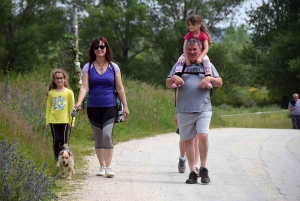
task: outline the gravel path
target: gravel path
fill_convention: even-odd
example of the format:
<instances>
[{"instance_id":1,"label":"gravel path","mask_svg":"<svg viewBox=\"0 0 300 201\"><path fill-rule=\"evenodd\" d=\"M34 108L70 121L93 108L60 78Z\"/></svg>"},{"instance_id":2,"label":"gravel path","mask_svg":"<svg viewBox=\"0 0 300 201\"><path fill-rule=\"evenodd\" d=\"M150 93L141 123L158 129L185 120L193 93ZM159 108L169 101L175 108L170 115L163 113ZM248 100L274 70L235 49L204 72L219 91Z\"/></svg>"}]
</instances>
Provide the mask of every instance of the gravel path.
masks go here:
<instances>
[{"instance_id":1,"label":"gravel path","mask_svg":"<svg viewBox=\"0 0 300 201\"><path fill-rule=\"evenodd\" d=\"M115 146L112 166L116 176L112 178L94 176L99 167L95 154L87 157L89 168L87 172L86 179L83 183L81 188L76 191L71 198L65 198L61 200L94 201L144 201L153 200L157 201L214 200L252 200L300 200L300 134L299 130L279 129L247 129L229 128L227 129L211 129L209 136L210 146L208 159L208 166L211 183L207 185L197 184L192 185L184 184L189 175L188 166L186 172L182 174L178 173L177 167L179 152L178 145L179 137L176 133L165 134L139 140L133 140L124 143L120 143Z\"/></svg>"}]
</instances>

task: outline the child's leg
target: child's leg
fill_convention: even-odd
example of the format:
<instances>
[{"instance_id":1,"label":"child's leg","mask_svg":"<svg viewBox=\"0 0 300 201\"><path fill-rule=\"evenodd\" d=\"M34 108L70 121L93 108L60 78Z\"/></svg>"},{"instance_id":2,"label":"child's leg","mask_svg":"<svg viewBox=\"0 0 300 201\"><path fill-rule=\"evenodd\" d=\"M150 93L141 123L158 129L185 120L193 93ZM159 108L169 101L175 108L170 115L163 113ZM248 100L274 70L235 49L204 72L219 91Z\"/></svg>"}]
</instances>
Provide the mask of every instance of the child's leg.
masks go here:
<instances>
[{"instance_id":1,"label":"child's leg","mask_svg":"<svg viewBox=\"0 0 300 201\"><path fill-rule=\"evenodd\" d=\"M59 137L59 133L58 124L50 124L51 132L52 132L53 142L53 148L55 159L56 161L58 158L60 150Z\"/></svg>"},{"instance_id":2,"label":"child's leg","mask_svg":"<svg viewBox=\"0 0 300 201\"><path fill-rule=\"evenodd\" d=\"M202 60L202 61L204 68L205 72L205 76L211 76L212 74L211 68L210 61L208 57L209 56L205 56ZM208 89L212 89L213 87L211 83L210 82L207 86Z\"/></svg>"},{"instance_id":3,"label":"child's leg","mask_svg":"<svg viewBox=\"0 0 300 201\"><path fill-rule=\"evenodd\" d=\"M68 143L68 128L69 128L68 124L57 124L57 126L59 126L58 132L60 133L58 134L59 136L58 138L60 151L63 150L63 145Z\"/></svg>"},{"instance_id":4,"label":"child's leg","mask_svg":"<svg viewBox=\"0 0 300 201\"><path fill-rule=\"evenodd\" d=\"M212 72L211 71L210 61L208 57L209 56L205 56L202 60L202 61L204 68L205 72L205 76L211 76Z\"/></svg>"},{"instance_id":5,"label":"child's leg","mask_svg":"<svg viewBox=\"0 0 300 201\"><path fill-rule=\"evenodd\" d=\"M182 74L182 70L185 63L185 58L183 53L179 58L176 64L175 73L175 75L181 76ZM172 87L177 88L177 86L174 82L172 85Z\"/></svg>"},{"instance_id":6,"label":"child's leg","mask_svg":"<svg viewBox=\"0 0 300 201\"><path fill-rule=\"evenodd\" d=\"M182 54L179 58L177 62L175 71L175 75L181 76L183 67L185 63L185 58L183 54Z\"/></svg>"}]
</instances>

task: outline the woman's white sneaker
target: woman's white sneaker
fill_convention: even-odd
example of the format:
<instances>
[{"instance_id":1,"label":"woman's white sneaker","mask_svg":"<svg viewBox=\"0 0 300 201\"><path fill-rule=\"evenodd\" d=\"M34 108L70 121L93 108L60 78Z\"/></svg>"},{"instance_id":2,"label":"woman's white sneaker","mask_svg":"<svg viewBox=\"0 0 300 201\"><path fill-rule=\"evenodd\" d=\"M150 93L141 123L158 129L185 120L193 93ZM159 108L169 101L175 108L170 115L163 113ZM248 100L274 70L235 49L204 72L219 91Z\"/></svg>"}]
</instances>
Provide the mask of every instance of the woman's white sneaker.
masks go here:
<instances>
[{"instance_id":1,"label":"woman's white sneaker","mask_svg":"<svg viewBox=\"0 0 300 201\"><path fill-rule=\"evenodd\" d=\"M114 172L113 172L111 167L106 167L105 170L105 174L106 176L111 178L114 177L115 173L114 175Z\"/></svg>"},{"instance_id":2,"label":"woman's white sneaker","mask_svg":"<svg viewBox=\"0 0 300 201\"><path fill-rule=\"evenodd\" d=\"M106 168L103 166L101 166L99 170L100 171L95 174L98 176L104 176L106 173Z\"/></svg>"}]
</instances>

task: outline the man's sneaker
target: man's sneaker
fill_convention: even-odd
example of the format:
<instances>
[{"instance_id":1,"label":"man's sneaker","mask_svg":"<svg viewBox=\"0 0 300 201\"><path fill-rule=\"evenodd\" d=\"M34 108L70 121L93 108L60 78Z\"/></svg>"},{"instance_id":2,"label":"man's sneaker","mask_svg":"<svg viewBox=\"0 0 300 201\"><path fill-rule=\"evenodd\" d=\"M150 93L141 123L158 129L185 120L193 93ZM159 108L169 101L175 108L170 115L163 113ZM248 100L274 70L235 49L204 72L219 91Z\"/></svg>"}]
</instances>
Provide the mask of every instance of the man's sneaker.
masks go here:
<instances>
[{"instance_id":1,"label":"man's sneaker","mask_svg":"<svg viewBox=\"0 0 300 201\"><path fill-rule=\"evenodd\" d=\"M198 178L197 174L193 171L189 174L189 179L187 180L186 181L187 184L195 184L199 182L197 180Z\"/></svg>"},{"instance_id":2,"label":"man's sneaker","mask_svg":"<svg viewBox=\"0 0 300 201\"><path fill-rule=\"evenodd\" d=\"M105 169L107 169L103 166L102 165L99 169L99 172L96 173L97 176L104 176L105 174Z\"/></svg>"},{"instance_id":3,"label":"man's sneaker","mask_svg":"<svg viewBox=\"0 0 300 201\"><path fill-rule=\"evenodd\" d=\"M199 174L201 177L201 183L207 184L210 183L210 179L208 175L208 169L204 167L201 169L200 168L200 173Z\"/></svg>"},{"instance_id":4,"label":"man's sneaker","mask_svg":"<svg viewBox=\"0 0 300 201\"><path fill-rule=\"evenodd\" d=\"M115 174L114 173L111 168L112 167L106 167L105 172L105 174L106 176L111 178L114 177Z\"/></svg>"},{"instance_id":5,"label":"man's sneaker","mask_svg":"<svg viewBox=\"0 0 300 201\"><path fill-rule=\"evenodd\" d=\"M179 160L178 169L179 173L184 173L186 168L185 163L186 160L182 160L180 157Z\"/></svg>"}]
</instances>

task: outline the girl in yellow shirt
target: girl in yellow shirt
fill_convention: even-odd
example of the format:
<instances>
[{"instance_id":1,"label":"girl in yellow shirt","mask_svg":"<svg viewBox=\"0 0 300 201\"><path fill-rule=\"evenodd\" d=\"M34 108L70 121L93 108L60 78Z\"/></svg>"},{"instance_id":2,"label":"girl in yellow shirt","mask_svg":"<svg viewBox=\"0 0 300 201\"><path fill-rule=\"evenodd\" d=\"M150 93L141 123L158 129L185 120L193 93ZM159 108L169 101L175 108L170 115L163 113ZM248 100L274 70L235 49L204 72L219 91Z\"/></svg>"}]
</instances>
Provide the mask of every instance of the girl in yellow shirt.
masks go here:
<instances>
[{"instance_id":1,"label":"girl in yellow shirt","mask_svg":"<svg viewBox=\"0 0 300 201\"><path fill-rule=\"evenodd\" d=\"M71 114L75 104L74 99L74 95L73 91L69 88L68 79L67 73L61 69L54 69L51 74L50 78L50 82L49 89L47 96L46 117L46 130L51 129L53 140L53 145L54 155L56 160L56 164L58 167L58 160L59 152L63 149L63 145L68 142L68 132L70 123L74 128L75 117L73 120L72 125L71 123L72 119Z\"/></svg>"}]
</instances>

